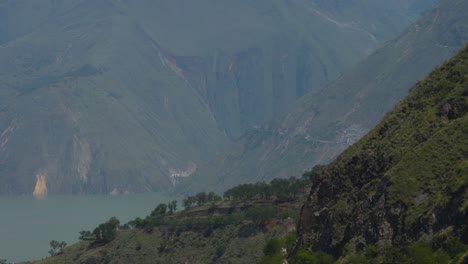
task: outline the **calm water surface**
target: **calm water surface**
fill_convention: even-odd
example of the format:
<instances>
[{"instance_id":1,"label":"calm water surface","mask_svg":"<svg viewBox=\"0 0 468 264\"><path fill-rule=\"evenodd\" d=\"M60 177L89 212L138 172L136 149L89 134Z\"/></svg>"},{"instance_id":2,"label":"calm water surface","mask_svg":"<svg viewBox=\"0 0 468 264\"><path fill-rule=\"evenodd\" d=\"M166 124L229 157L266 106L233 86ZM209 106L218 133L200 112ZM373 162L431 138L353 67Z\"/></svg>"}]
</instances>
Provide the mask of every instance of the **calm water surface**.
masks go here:
<instances>
[{"instance_id":1,"label":"calm water surface","mask_svg":"<svg viewBox=\"0 0 468 264\"><path fill-rule=\"evenodd\" d=\"M161 193L147 193L147 194L109 195L63 196L51 196L44 199L36 199L32 197L0 197L0 259L6 259L10 261L20 261L36 259L40 259L47 256L49 248L49 240L67 241L68 245L78 241L79 231L84 230L91 230L99 224L106 221L112 216L116 216L123 224L134 218L146 216L160 203L165 203L172 200L177 199Z\"/></svg>"}]
</instances>

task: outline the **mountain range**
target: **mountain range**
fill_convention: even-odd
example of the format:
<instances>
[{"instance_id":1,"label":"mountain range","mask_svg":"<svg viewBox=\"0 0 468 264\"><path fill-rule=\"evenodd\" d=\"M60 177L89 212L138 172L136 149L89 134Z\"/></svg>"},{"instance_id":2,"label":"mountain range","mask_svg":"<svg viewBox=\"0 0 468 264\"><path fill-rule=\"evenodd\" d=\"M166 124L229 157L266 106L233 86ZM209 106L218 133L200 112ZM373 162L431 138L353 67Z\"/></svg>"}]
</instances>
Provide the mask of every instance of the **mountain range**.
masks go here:
<instances>
[{"instance_id":1,"label":"mountain range","mask_svg":"<svg viewBox=\"0 0 468 264\"><path fill-rule=\"evenodd\" d=\"M0 1L0 165L0 194L16 194L93 193L158 191L170 189L174 183L170 177L175 175L190 176L200 165L221 154L231 142L252 127L256 127L286 111L299 98L309 92L315 92L399 33L435 2L418 0L380 1L334 1L304 0L218 1L210 0L192 1L52 0L36 1Z\"/></svg>"},{"instance_id":2,"label":"mountain range","mask_svg":"<svg viewBox=\"0 0 468 264\"><path fill-rule=\"evenodd\" d=\"M422 81L413 86L408 95L368 133L331 163L308 172L304 178L276 179L267 184L243 184L226 191L222 199L213 193L201 193L183 200L184 210L179 212L167 211L166 204L160 204L144 219L138 218L122 226L115 217L93 230L80 232L82 241L66 248L53 248L51 257L33 263L148 263L286 263L298 264L309 263L354 263L358 264L375 263L465 263L468 259L468 228L467 224L468 188L468 46L465 46L458 54L432 72ZM300 212L297 230L295 225L304 190L310 190Z\"/></svg>"},{"instance_id":3,"label":"mountain range","mask_svg":"<svg viewBox=\"0 0 468 264\"><path fill-rule=\"evenodd\" d=\"M261 127L248 131L233 144L228 147L226 152L199 169L195 174L179 187L180 192L188 193L198 190L221 190L245 182L267 181L273 178L298 175L318 164L326 164L331 161L378 123L380 118L405 96L412 85L423 78L438 65L451 56L468 42L468 18L465 14L468 9L468 0L443 0L395 39L390 41L332 83L315 92L310 92L300 99L287 113Z\"/></svg>"}]
</instances>

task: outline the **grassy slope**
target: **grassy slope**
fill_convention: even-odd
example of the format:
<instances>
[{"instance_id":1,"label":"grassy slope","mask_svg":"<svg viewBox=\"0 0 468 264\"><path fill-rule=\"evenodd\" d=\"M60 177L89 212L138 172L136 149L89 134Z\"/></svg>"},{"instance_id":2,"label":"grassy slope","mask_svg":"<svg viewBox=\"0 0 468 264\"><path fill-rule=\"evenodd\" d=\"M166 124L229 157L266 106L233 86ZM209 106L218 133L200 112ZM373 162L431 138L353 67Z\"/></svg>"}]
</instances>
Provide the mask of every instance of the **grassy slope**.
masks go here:
<instances>
[{"instance_id":1,"label":"grassy slope","mask_svg":"<svg viewBox=\"0 0 468 264\"><path fill-rule=\"evenodd\" d=\"M349 146L340 143L349 138L351 144L378 122L407 92L410 87L464 45L468 39L468 31L466 27L468 20L465 14L468 9L468 1L441 1L435 10L427 13L399 37L374 53L330 85L318 92L305 95L291 110L280 118L261 128L247 132L221 156L200 169L199 173L187 184L188 188L222 189L246 181L255 182L255 181L300 174L304 170L318 163L327 163ZM346 131L349 127L358 131ZM203 186L197 185L197 182L204 182Z\"/></svg>"},{"instance_id":2,"label":"grassy slope","mask_svg":"<svg viewBox=\"0 0 468 264\"><path fill-rule=\"evenodd\" d=\"M64 255L40 261L33 262L39 264L47 264L60 263L60 264L83 263L80 261L89 261L85 263L102 263L103 259L109 259L111 263L185 263L188 261L191 263L254 263L256 259L261 257L263 247L272 235L279 236L283 236L287 231L279 228L270 234L257 233L248 237L238 237L239 227L231 226L222 230L216 230L208 238L194 232L184 232L177 236L171 235L166 232L154 231L151 235L141 231L121 231L115 241L104 247L99 247L92 249L88 249L89 243L81 242L66 249ZM164 250L157 249L162 245L166 247ZM220 255L218 259L217 254Z\"/></svg>"},{"instance_id":3,"label":"grassy slope","mask_svg":"<svg viewBox=\"0 0 468 264\"><path fill-rule=\"evenodd\" d=\"M468 47L464 47L456 56L433 72L423 81L419 82L410 92L407 98L402 101L370 132L361 140L342 154L333 162L315 179L309 199L305 206L301 217L300 232L305 245L310 248L318 249L337 254L341 254L346 243L354 250L361 244L365 245L376 244L382 247L386 242L400 247L409 241L430 241L441 233L447 232L456 237L466 239L466 221L468 185L467 161L468 147L468 59Z\"/></svg>"}]
</instances>

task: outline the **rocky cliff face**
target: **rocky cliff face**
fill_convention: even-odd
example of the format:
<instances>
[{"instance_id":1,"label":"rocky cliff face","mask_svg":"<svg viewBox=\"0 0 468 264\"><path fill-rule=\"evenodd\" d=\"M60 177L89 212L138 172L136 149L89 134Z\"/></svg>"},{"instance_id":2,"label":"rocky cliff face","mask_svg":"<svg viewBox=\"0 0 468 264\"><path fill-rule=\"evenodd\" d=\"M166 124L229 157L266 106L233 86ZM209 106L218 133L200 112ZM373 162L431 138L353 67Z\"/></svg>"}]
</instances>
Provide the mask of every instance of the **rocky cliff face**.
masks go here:
<instances>
[{"instance_id":1,"label":"rocky cliff face","mask_svg":"<svg viewBox=\"0 0 468 264\"><path fill-rule=\"evenodd\" d=\"M309 197L302 210L299 227L300 243L308 249L321 250L337 256L341 255L345 248L358 251L369 245L377 245L382 248L386 245L400 246L420 240L429 241L448 233L467 243L468 158L468 47L464 47L456 56L433 72L427 78L412 88L408 97L401 102L366 136L314 176L312 188Z\"/></svg>"}]
</instances>

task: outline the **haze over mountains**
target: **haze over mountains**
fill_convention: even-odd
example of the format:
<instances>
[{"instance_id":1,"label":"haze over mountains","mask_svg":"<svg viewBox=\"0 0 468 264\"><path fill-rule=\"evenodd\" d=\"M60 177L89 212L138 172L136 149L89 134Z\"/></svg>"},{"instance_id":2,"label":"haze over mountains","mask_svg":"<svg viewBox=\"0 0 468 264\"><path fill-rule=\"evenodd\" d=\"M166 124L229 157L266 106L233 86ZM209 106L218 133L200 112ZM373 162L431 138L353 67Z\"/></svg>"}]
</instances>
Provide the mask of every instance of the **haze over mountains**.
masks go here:
<instances>
[{"instance_id":1,"label":"haze over mountains","mask_svg":"<svg viewBox=\"0 0 468 264\"><path fill-rule=\"evenodd\" d=\"M38 179L43 179L40 191L52 193L105 193L115 190L135 192L166 189L172 186L169 175L174 174L188 174L223 150L230 142L248 130L284 112L300 97L309 92L313 93L369 54L387 40L395 36L424 10L430 7L434 1L405 0L397 1L309 1L302 0L222 1L207 0L197 1L151 1L147 0L127 1L56 0L42 1L0 1L0 163L0 194L32 194ZM448 48L459 45L456 39Z\"/></svg>"},{"instance_id":2,"label":"haze over mountains","mask_svg":"<svg viewBox=\"0 0 468 264\"><path fill-rule=\"evenodd\" d=\"M371 128L405 95L410 87L468 42L468 0L443 0L438 3L434 10L427 13L398 37L385 45L338 79L317 92L312 92L304 96L288 113L264 126L246 133L234 144L229 147L227 152L207 165L200 168L196 174L181 187L181 191L223 189L244 182L266 181L278 177L298 176L316 164L326 164L366 133Z\"/></svg>"}]
</instances>

